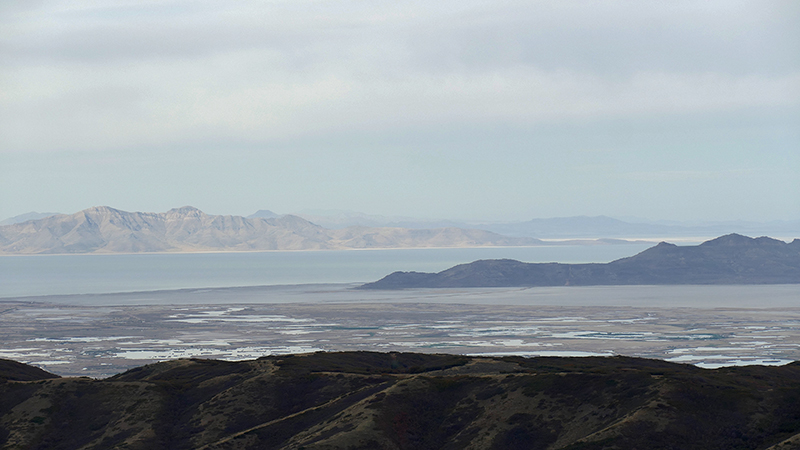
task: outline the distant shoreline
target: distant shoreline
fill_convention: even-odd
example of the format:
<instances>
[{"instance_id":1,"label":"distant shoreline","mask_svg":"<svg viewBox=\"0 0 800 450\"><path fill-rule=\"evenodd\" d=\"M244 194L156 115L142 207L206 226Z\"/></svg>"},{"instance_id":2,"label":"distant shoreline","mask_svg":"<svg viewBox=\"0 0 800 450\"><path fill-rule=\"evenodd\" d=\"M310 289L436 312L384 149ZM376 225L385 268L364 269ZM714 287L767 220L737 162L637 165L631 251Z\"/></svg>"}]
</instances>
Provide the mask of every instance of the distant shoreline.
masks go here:
<instances>
[{"instance_id":1,"label":"distant shoreline","mask_svg":"<svg viewBox=\"0 0 800 450\"><path fill-rule=\"evenodd\" d=\"M324 249L284 249L262 250L199 250L195 251L185 250L150 252L86 252L64 253L8 253L0 252L0 257L33 256L95 255L105 256L110 255L162 255L195 254L270 253L293 252L324 252L347 251L413 250L477 249L492 248L490 249L551 247L570 246L602 246L647 244L654 245L667 239L678 242L684 242L679 239L663 238L659 241L655 239L637 239L598 238L594 239L541 239L545 244L533 245L487 245L465 246L437 246L415 247L380 247L358 248L348 247ZM695 242L697 238L690 238L687 242ZM608 240L616 242L603 242Z\"/></svg>"},{"instance_id":2,"label":"distant shoreline","mask_svg":"<svg viewBox=\"0 0 800 450\"><path fill-rule=\"evenodd\" d=\"M317 288L346 289L360 285L366 282L358 281L359 282L280 284L224 286L187 287L170 289L161 289L84 293L74 293L0 297L0 304L18 302L48 303L47 299L58 298L117 296L139 295L143 296L172 295L184 293L202 293L214 291L222 293L230 293L236 291L301 290L311 288ZM36 302L32 299L41 299Z\"/></svg>"},{"instance_id":3,"label":"distant shoreline","mask_svg":"<svg viewBox=\"0 0 800 450\"><path fill-rule=\"evenodd\" d=\"M412 303L419 304L469 304L476 305L617 307L713 309L800 309L796 301L800 288L800 284L778 284L658 285L547 286L527 287L425 288L413 288L393 291L353 289L363 282L349 282L207 287L198 287L93 293L53 294L26 296L0 297L0 305L18 303L65 305L78 307L93 306L237 305L252 304L295 304L318 305L351 304L355 305ZM769 293L769 301L755 301L763 298L765 293Z\"/></svg>"},{"instance_id":4,"label":"distant shoreline","mask_svg":"<svg viewBox=\"0 0 800 450\"><path fill-rule=\"evenodd\" d=\"M263 250L185 250L150 252L86 252L64 253L10 253L0 252L0 257L87 255L105 256L110 255L169 255L192 254L232 254L236 253L249 254L255 253L310 252L361 251L408 250L478 249L489 248L495 249L510 248L526 248L572 246L585 246L626 245L649 244L654 245L660 242L667 242L679 245L693 245L714 237L656 237L634 238L630 237L622 238L592 238L582 239L578 238L562 239L540 239L544 244L532 245L507 245L447 246L413 247L382 247L354 248L350 247L321 249L285 249ZM796 237L781 236L772 238L788 243Z\"/></svg>"}]
</instances>

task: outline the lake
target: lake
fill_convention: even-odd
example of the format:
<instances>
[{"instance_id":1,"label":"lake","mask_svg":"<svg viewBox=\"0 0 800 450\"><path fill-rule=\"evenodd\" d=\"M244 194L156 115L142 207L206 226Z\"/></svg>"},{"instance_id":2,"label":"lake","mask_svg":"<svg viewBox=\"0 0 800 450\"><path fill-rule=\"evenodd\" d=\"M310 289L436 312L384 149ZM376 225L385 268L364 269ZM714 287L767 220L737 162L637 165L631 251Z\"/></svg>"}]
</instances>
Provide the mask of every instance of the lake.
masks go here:
<instances>
[{"instance_id":1,"label":"lake","mask_svg":"<svg viewBox=\"0 0 800 450\"><path fill-rule=\"evenodd\" d=\"M361 350L544 356L628 355L695 364L707 368L748 364L781 365L800 358L800 285L704 286L611 286L516 288L415 289L396 291L352 290L356 283L375 280L397 270L434 272L479 259L509 258L527 262L606 262L638 253L652 245L641 243L628 245L552 246L517 248L482 248L113 255L49 255L0 257L0 327L4 332L0 357L33 364L62 375L104 377L154 361L185 357L248 359L265 355L317 351Z\"/></svg>"},{"instance_id":2,"label":"lake","mask_svg":"<svg viewBox=\"0 0 800 450\"><path fill-rule=\"evenodd\" d=\"M307 284L314 283L349 283L373 281L395 271L437 272L459 264L482 259L514 259L526 262L552 262L573 263L606 262L633 255L653 245L649 242L611 245L560 245L533 247L452 248L321 251L288 251L228 253L40 255L0 257L0 298L32 296L124 292L190 288Z\"/></svg>"}]
</instances>

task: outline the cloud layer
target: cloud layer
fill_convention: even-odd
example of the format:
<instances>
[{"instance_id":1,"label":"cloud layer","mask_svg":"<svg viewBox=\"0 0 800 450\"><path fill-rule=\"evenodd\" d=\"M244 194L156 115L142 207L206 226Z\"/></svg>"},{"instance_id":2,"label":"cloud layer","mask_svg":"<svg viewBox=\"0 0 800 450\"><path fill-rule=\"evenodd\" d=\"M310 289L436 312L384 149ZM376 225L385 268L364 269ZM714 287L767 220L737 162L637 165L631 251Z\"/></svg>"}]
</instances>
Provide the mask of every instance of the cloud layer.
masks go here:
<instances>
[{"instance_id":1,"label":"cloud layer","mask_svg":"<svg viewBox=\"0 0 800 450\"><path fill-rule=\"evenodd\" d=\"M3 136L2 151L109 149L213 139L274 140L306 135L457 123L530 123L614 116L727 111L752 107L795 106L800 102L800 35L795 24L797 8L791 3L731 2L687 2L657 6L633 2L572 1L530 5L525 2L444 2L434 5L382 2L186 2L43 2L30 10L5 11L2 22Z\"/></svg>"},{"instance_id":2,"label":"cloud layer","mask_svg":"<svg viewBox=\"0 0 800 450\"><path fill-rule=\"evenodd\" d=\"M335 166L364 157L374 162L366 170L390 163L393 155L424 148L430 164L437 164L443 179L473 176L490 180L505 170L514 173L513 161L551 160L556 167L566 163L562 156L614 148L606 168L584 175L602 184L608 165L629 181L672 158L660 141L687 144L675 135L710 142L726 128L751 137L751 146L724 150L720 143L698 146L702 168L691 158L664 166L664 175L714 170L707 161L737 152L733 159L748 160L758 150L781 160L798 141L789 124L800 116L800 9L794 1L692 1L660 2L571 0L554 2L478 1L408 2L303 1L241 2L181 1L48 1L4 2L0 9L0 152L17 168L43 157L30 155L104 152L128 162L134 153L156 151L167 165L204 149L222 149L261 166L290 167L285 152L299 152ZM476 138L501 156L488 163L498 165L497 172L481 175L470 161L459 167L458 158L474 158ZM659 123L703 125L706 131L677 128L658 132ZM795 181L781 174L772 193ZM652 155L635 164L630 153L638 151ZM411 190L419 193L432 186L428 181ZM580 143L555 135L566 130ZM379 200L363 198L367 209ZM724 172L747 167L722 167ZM527 190L535 187L520 179Z\"/></svg>"}]
</instances>

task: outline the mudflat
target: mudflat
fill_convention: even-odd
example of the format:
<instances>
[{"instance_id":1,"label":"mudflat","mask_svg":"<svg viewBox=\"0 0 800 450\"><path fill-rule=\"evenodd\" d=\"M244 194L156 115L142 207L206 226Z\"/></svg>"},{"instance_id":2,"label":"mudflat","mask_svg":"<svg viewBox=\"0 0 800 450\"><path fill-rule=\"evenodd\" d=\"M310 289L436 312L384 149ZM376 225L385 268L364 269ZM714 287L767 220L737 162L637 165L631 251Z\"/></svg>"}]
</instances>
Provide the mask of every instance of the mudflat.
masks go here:
<instances>
[{"instance_id":1,"label":"mudflat","mask_svg":"<svg viewBox=\"0 0 800 450\"><path fill-rule=\"evenodd\" d=\"M189 357L240 360L278 354L349 350L406 351L433 353L551 356L627 355L661 359L709 367L749 364L780 365L800 358L800 285L741 286L630 286L460 289L421 289L397 291L358 291L351 285L302 285L17 298L0 301L0 328L3 334L0 357L36 365L56 374L106 377L150 362Z\"/></svg>"}]
</instances>

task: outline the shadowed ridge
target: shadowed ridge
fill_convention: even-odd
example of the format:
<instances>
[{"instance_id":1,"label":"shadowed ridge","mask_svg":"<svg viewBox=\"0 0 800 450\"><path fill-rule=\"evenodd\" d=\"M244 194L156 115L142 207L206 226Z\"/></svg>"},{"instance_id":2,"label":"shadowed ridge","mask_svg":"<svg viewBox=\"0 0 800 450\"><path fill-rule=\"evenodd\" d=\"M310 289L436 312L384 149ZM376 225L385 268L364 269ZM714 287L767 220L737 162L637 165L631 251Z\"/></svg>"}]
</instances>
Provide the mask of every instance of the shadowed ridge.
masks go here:
<instances>
[{"instance_id":1,"label":"shadowed ridge","mask_svg":"<svg viewBox=\"0 0 800 450\"><path fill-rule=\"evenodd\" d=\"M640 262L645 261L650 261L681 254L686 247L680 247L674 244L665 242L662 241L655 246L644 250L637 254L632 256L618 259L611 262L608 264L623 264L627 262L636 261Z\"/></svg>"},{"instance_id":2,"label":"shadowed ridge","mask_svg":"<svg viewBox=\"0 0 800 450\"><path fill-rule=\"evenodd\" d=\"M354 289L374 289L376 285L380 289L394 290L392 289L402 289L410 287L434 287L432 282L437 279L437 274L431 273L413 272L415 271L407 272L398 271L390 274L376 282L363 284Z\"/></svg>"},{"instance_id":3,"label":"shadowed ridge","mask_svg":"<svg viewBox=\"0 0 800 450\"><path fill-rule=\"evenodd\" d=\"M32 381L59 378L59 376L48 372L39 368L25 364L10 360L0 359L0 381Z\"/></svg>"},{"instance_id":4,"label":"shadowed ridge","mask_svg":"<svg viewBox=\"0 0 800 450\"><path fill-rule=\"evenodd\" d=\"M704 242L699 246L703 247L728 246L746 247L747 246L776 245L785 245L785 242L764 236L756 238L752 238L738 234L732 233Z\"/></svg>"},{"instance_id":5,"label":"shadowed ridge","mask_svg":"<svg viewBox=\"0 0 800 450\"><path fill-rule=\"evenodd\" d=\"M739 246L751 244L755 239L735 233L724 235L704 242L699 245L706 247L728 245L735 245Z\"/></svg>"},{"instance_id":6,"label":"shadowed ridge","mask_svg":"<svg viewBox=\"0 0 800 450\"><path fill-rule=\"evenodd\" d=\"M317 372L321 371L362 374L392 373L396 374L423 373L462 366L468 363L473 358L462 355L434 354L400 352L385 353L365 351L353 351L351 352L320 352L297 355L269 356L258 359L272 361L283 370Z\"/></svg>"},{"instance_id":7,"label":"shadowed ridge","mask_svg":"<svg viewBox=\"0 0 800 450\"><path fill-rule=\"evenodd\" d=\"M229 362L195 359L151 364L102 381L80 378L0 383L0 447L41 449L118 448L165 450L229 449L256 450L268 448L348 450L387 449L510 449L519 448L598 449L659 449L678 448L682 450L796 448L795 439L800 433L800 362L778 367L755 366L708 369L658 360L620 356L576 358L475 357L455 355L361 352L321 352L311 354L270 356L251 361Z\"/></svg>"},{"instance_id":8,"label":"shadowed ridge","mask_svg":"<svg viewBox=\"0 0 800 450\"><path fill-rule=\"evenodd\" d=\"M482 260L469 264L459 265L441 272L438 275L442 280L438 283L444 287L499 287L517 285L537 285L541 284L560 285L567 284L569 277L567 265L552 263L547 263L536 265L524 263L516 260L506 259Z\"/></svg>"},{"instance_id":9,"label":"shadowed ridge","mask_svg":"<svg viewBox=\"0 0 800 450\"><path fill-rule=\"evenodd\" d=\"M155 363L135 368L109 378L109 380L120 381L159 381L168 380L196 384L212 378L245 373L253 370L250 366L233 362L218 360L192 358Z\"/></svg>"}]
</instances>

